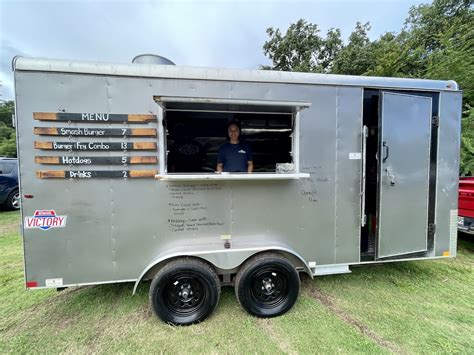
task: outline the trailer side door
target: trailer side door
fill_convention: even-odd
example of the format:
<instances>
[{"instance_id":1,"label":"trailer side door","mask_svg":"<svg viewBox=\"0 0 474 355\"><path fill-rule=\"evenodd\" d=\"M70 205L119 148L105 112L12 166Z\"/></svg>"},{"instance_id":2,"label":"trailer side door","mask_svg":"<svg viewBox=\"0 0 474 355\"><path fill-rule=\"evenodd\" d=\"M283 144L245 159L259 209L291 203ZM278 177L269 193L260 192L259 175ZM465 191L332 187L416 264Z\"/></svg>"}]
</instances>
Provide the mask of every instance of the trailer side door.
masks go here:
<instances>
[{"instance_id":1,"label":"trailer side door","mask_svg":"<svg viewBox=\"0 0 474 355\"><path fill-rule=\"evenodd\" d=\"M385 258L426 251L427 245L429 181L432 102L431 97L426 97L389 92L381 92L379 108L380 126L379 145L379 169L378 228L377 258Z\"/></svg>"}]
</instances>

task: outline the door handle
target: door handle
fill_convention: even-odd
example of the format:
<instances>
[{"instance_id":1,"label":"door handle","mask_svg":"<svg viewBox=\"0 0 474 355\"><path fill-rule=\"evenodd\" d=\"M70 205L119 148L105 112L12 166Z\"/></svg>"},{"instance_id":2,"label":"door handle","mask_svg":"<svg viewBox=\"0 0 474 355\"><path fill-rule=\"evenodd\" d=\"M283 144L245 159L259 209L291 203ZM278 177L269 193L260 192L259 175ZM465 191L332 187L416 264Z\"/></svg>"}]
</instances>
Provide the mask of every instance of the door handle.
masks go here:
<instances>
[{"instance_id":1,"label":"door handle","mask_svg":"<svg viewBox=\"0 0 474 355\"><path fill-rule=\"evenodd\" d=\"M386 141L383 141L383 142L384 156L382 161L384 164L389 157L389 152L390 154L389 147Z\"/></svg>"},{"instance_id":2,"label":"door handle","mask_svg":"<svg viewBox=\"0 0 474 355\"><path fill-rule=\"evenodd\" d=\"M366 224L365 202L366 188L366 159L368 130L368 127L364 125L363 127L362 134L362 170L361 193L361 225L363 228Z\"/></svg>"}]
</instances>

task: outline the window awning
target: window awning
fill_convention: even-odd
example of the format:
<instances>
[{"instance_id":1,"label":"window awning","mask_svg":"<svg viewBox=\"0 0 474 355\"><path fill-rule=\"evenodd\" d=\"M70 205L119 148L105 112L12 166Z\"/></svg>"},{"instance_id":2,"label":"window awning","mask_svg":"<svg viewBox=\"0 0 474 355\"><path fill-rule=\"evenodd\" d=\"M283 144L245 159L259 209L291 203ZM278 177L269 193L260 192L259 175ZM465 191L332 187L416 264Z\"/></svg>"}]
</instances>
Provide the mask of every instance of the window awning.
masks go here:
<instances>
[{"instance_id":1,"label":"window awning","mask_svg":"<svg viewBox=\"0 0 474 355\"><path fill-rule=\"evenodd\" d=\"M250 113L290 114L296 113L311 106L311 103L307 102L281 101L251 100L230 99L212 98L173 97L169 96L155 96L154 99L164 110L171 111L190 111L213 112L227 112Z\"/></svg>"}]
</instances>

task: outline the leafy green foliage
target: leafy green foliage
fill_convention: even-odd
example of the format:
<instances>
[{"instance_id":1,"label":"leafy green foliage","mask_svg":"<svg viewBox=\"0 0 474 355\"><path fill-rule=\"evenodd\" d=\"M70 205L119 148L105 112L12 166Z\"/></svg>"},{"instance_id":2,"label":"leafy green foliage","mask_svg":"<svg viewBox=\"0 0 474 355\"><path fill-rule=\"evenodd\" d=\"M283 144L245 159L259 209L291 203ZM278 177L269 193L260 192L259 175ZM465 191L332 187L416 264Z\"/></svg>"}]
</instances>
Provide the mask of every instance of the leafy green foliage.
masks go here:
<instances>
[{"instance_id":1,"label":"leafy green foliage","mask_svg":"<svg viewBox=\"0 0 474 355\"><path fill-rule=\"evenodd\" d=\"M339 29L330 29L327 33L326 39L320 36L318 26L307 22L301 19L296 24L291 24L284 36L281 33L279 29L268 28L267 33L271 39L264 44L264 53L270 57L274 64L272 68L262 67L264 69L269 69L289 71L299 71L324 73L330 71L334 61L335 55L339 52L342 47L341 33Z\"/></svg>"},{"instance_id":2,"label":"leafy green foliage","mask_svg":"<svg viewBox=\"0 0 474 355\"><path fill-rule=\"evenodd\" d=\"M12 101L0 102L0 156L16 157L16 143L15 130L12 125L12 116L14 112L14 102Z\"/></svg>"},{"instance_id":3,"label":"leafy green foliage","mask_svg":"<svg viewBox=\"0 0 474 355\"><path fill-rule=\"evenodd\" d=\"M453 80L459 83L463 91L464 108L463 112L461 150L461 174L474 175L474 120L473 116L474 98L474 13L471 0L434 0L432 4L425 4L411 7L403 29L398 33L385 33L372 42L368 36L370 25L357 23L346 44L342 42L339 29L331 29L325 38L320 37L317 25L301 20L290 26L286 34L282 35L279 29L268 28L269 39L264 45L264 52L274 63L266 69L342 74L396 77L411 77L446 80Z\"/></svg>"},{"instance_id":4,"label":"leafy green foliage","mask_svg":"<svg viewBox=\"0 0 474 355\"><path fill-rule=\"evenodd\" d=\"M342 47L334 59L334 66L332 72L336 74L362 75L366 74L367 70L372 67L375 58L374 57L373 45L368 38L368 33L370 30L370 23L362 24L358 22L354 31L350 34L348 44Z\"/></svg>"},{"instance_id":5,"label":"leafy green foliage","mask_svg":"<svg viewBox=\"0 0 474 355\"><path fill-rule=\"evenodd\" d=\"M5 102L0 102L0 123L4 123L6 125L12 127L12 115L14 112L14 101L3 101Z\"/></svg>"},{"instance_id":6,"label":"leafy green foliage","mask_svg":"<svg viewBox=\"0 0 474 355\"><path fill-rule=\"evenodd\" d=\"M462 131L463 133L461 137L461 174L466 175L473 175L474 169L474 109L470 106L462 119Z\"/></svg>"}]
</instances>

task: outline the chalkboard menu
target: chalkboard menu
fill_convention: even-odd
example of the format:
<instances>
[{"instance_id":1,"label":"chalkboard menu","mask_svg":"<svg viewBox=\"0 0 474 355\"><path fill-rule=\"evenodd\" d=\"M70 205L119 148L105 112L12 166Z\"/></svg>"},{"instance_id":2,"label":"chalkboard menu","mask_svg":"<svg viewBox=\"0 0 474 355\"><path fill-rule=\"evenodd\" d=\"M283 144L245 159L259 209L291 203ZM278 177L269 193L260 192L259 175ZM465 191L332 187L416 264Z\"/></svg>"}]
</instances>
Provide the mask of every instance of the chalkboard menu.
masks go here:
<instances>
[{"instance_id":1,"label":"chalkboard menu","mask_svg":"<svg viewBox=\"0 0 474 355\"><path fill-rule=\"evenodd\" d=\"M58 137L58 140L34 140L34 148L45 152L62 151L64 155L41 155L35 156L35 163L39 165L77 166L79 170L36 170L36 177L40 179L74 179L119 178L123 179L136 178L154 178L158 173L157 142L157 116L148 114L121 114L99 113L33 112L33 119L42 122L51 122L47 127L40 126L34 127L34 134L38 136ZM127 170L127 165L144 165L145 169ZM148 152L153 152L146 155L132 155L128 153L133 151ZM129 128L128 124L142 124L136 128ZM112 170L98 170L105 166L110 166ZM59 126L51 126L52 122L58 122ZM143 125L151 125L151 127L143 127ZM96 153L92 157L90 152ZM145 167L150 165L150 170Z\"/></svg>"}]
</instances>

